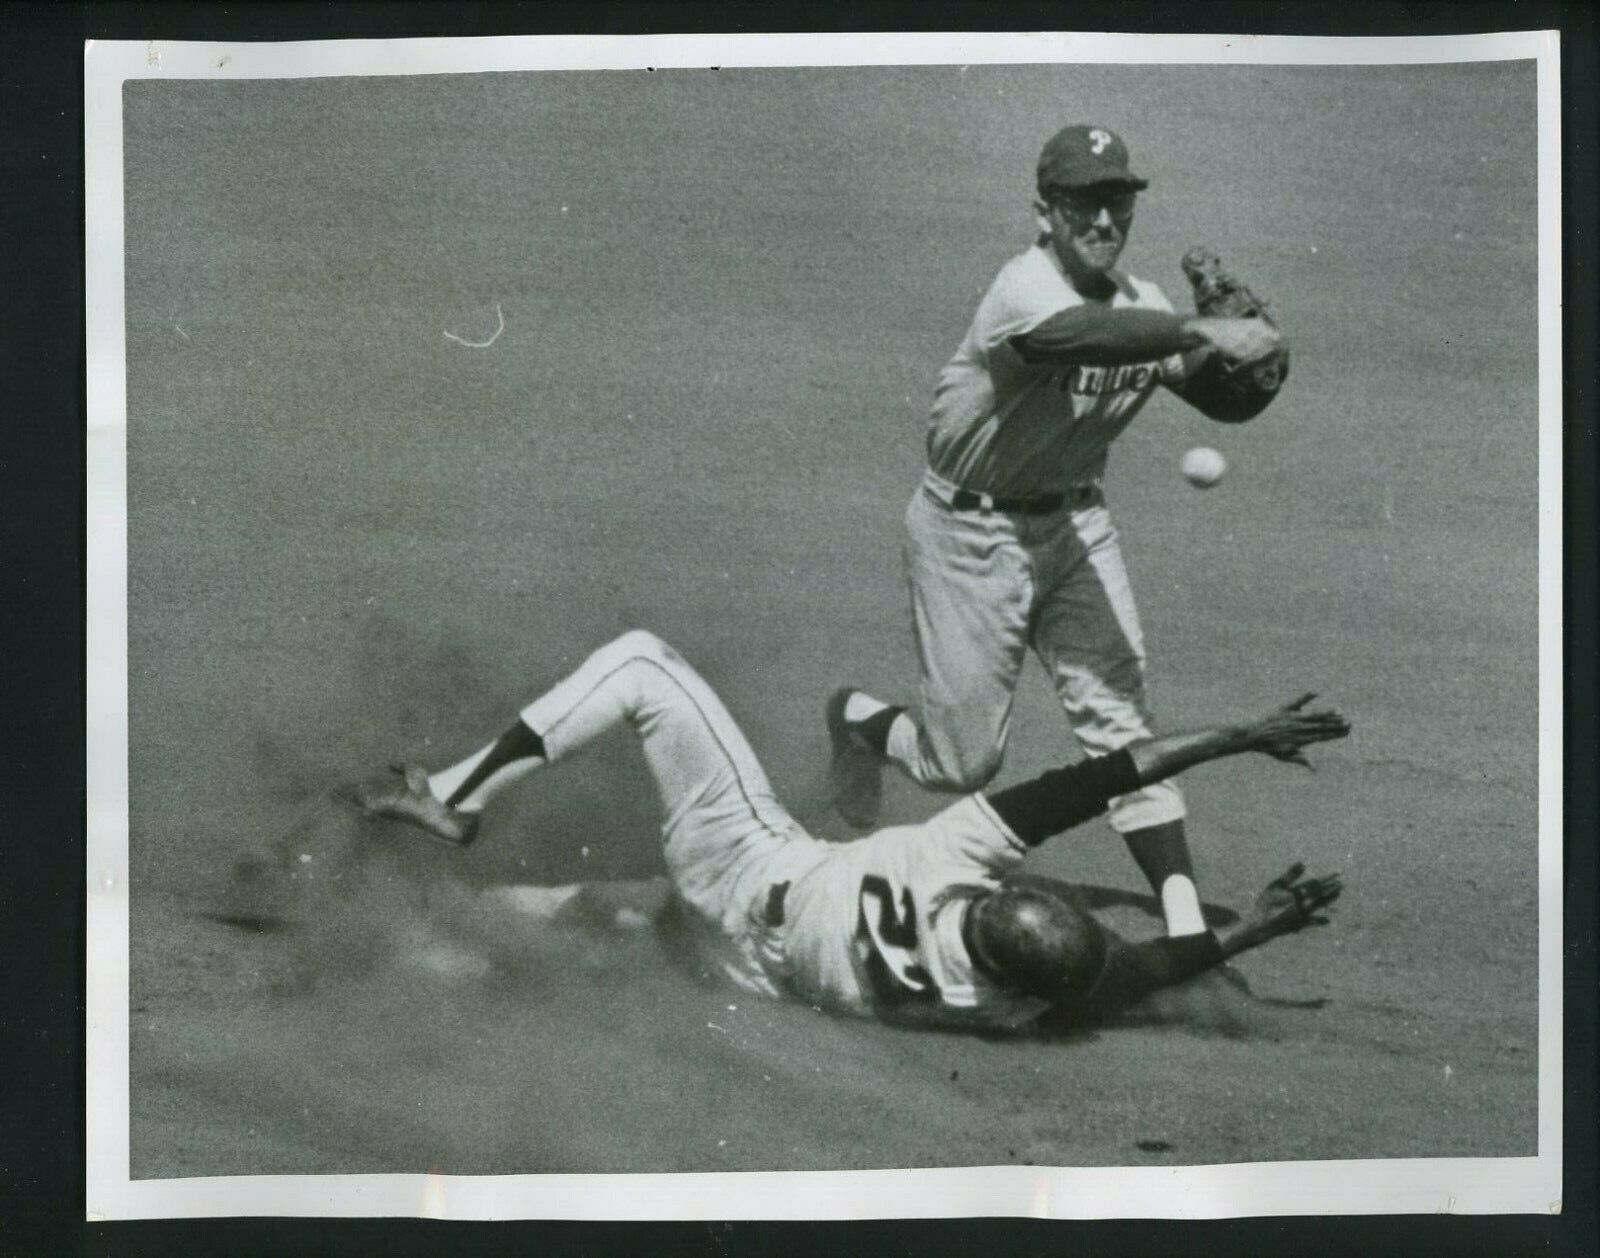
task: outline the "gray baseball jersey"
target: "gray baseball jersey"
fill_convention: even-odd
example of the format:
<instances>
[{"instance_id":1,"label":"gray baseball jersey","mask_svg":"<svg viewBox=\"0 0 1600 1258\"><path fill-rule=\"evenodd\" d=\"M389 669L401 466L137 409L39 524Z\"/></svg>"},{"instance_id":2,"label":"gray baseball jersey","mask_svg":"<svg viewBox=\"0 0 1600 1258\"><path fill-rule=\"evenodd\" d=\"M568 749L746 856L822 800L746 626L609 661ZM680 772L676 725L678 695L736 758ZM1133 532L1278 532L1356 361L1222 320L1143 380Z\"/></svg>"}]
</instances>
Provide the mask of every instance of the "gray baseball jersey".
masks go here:
<instances>
[{"instance_id":1,"label":"gray baseball jersey","mask_svg":"<svg viewBox=\"0 0 1600 1258\"><path fill-rule=\"evenodd\" d=\"M1038 244L1006 263L987 291L959 348L938 377L927 441L930 468L953 485L998 497L1031 495L1100 481L1109 445L1128 425L1164 378L1179 379L1184 369L1181 354L1157 362L1111 366L1077 365L1043 368L1025 364L1009 344L1009 338L1030 331L1055 313L1086 302L1064 275L1053 250ZM1169 312L1173 309L1157 285L1115 272L1116 291L1110 304L1113 309L1135 307Z\"/></svg>"}]
</instances>

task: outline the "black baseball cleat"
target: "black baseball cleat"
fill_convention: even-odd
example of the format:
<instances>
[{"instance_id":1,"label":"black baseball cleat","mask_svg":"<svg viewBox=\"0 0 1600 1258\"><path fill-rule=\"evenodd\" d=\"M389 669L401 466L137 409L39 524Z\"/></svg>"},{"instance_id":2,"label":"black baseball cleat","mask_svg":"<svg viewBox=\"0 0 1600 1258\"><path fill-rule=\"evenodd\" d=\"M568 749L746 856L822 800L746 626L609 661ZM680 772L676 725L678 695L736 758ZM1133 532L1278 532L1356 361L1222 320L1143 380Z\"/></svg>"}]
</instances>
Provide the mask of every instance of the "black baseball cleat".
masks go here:
<instances>
[{"instance_id":1,"label":"black baseball cleat","mask_svg":"<svg viewBox=\"0 0 1600 1258\"><path fill-rule=\"evenodd\" d=\"M363 810L369 815L401 821L421 830L430 837L455 847L467 847L476 836L479 818L475 815L455 809L437 799L429 790L427 773L419 767L391 766L396 778L358 790L357 799Z\"/></svg>"},{"instance_id":2,"label":"black baseball cleat","mask_svg":"<svg viewBox=\"0 0 1600 1258\"><path fill-rule=\"evenodd\" d=\"M845 715L847 702L856 689L852 687L843 687L833 693L825 705L825 720L831 746L829 785L832 804L842 818L855 828L864 829L876 824L881 809L883 758L860 741Z\"/></svg>"}]
</instances>

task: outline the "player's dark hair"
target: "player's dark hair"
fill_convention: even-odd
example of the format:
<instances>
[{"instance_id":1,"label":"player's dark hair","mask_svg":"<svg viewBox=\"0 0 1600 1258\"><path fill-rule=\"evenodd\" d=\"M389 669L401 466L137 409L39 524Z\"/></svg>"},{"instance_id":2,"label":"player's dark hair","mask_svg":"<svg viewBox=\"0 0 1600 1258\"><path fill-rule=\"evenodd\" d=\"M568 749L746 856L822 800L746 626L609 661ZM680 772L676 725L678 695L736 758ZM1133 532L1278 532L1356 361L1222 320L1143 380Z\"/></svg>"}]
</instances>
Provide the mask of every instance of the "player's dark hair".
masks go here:
<instances>
[{"instance_id":1,"label":"player's dark hair","mask_svg":"<svg viewBox=\"0 0 1600 1258\"><path fill-rule=\"evenodd\" d=\"M1054 1002L1087 993L1104 969L1107 952L1106 936L1093 917L1069 898L1035 886L1004 887L969 904L962 925L963 938L975 966L993 981Z\"/></svg>"}]
</instances>

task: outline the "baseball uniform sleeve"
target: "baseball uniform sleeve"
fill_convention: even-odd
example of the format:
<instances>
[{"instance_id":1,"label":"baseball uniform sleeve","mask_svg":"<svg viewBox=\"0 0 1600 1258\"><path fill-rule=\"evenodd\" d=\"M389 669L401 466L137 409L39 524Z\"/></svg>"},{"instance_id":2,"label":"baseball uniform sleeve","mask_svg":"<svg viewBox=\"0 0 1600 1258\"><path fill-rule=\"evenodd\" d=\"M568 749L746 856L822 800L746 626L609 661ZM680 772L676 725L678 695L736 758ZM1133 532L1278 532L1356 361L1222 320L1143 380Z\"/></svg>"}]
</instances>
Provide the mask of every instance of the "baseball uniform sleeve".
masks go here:
<instances>
[{"instance_id":1,"label":"baseball uniform sleeve","mask_svg":"<svg viewBox=\"0 0 1600 1258\"><path fill-rule=\"evenodd\" d=\"M1104 813L1111 799L1139 788L1139 775L1131 753L1125 748L1105 756L1092 757L1072 765L1047 772L1027 782L996 792L990 799L991 806L1009 830L1028 846L1035 846L1053 836Z\"/></svg>"},{"instance_id":2,"label":"baseball uniform sleeve","mask_svg":"<svg viewBox=\"0 0 1600 1258\"><path fill-rule=\"evenodd\" d=\"M1064 309L1081 305L1082 301L1047 263L1038 249L1014 259L998 274L975 314L971 334L985 352L1008 345L1014 337L1025 334Z\"/></svg>"},{"instance_id":3,"label":"baseball uniform sleeve","mask_svg":"<svg viewBox=\"0 0 1600 1258\"><path fill-rule=\"evenodd\" d=\"M1067 284L1042 248L1020 256L1001 273L980 307L974 329L987 351L1011 351L1024 366L1051 367L1081 362L1107 366L1162 360L1163 376L1182 369L1182 352L1201 343L1199 338L1186 330L1159 287L1126 275L1121 278L1122 295L1114 306L1088 303Z\"/></svg>"},{"instance_id":4,"label":"baseball uniform sleeve","mask_svg":"<svg viewBox=\"0 0 1600 1258\"><path fill-rule=\"evenodd\" d=\"M1217 936L1208 931L1199 934L1128 942L1107 929L1108 950L1105 967L1093 988L1083 996L1060 1006L1074 1017L1091 1019L1109 1014L1157 990L1183 982L1222 963L1223 955Z\"/></svg>"},{"instance_id":5,"label":"baseball uniform sleeve","mask_svg":"<svg viewBox=\"0 0 1600 1258\"><path fill-rule=\"evenodd\" d=\"M905 881L921 886L940 886L999 878L1021 863L1028 849L982 794L963 797L918 827L912 828L901 849Z\"/></svg>"},{"instance_id":6,"label":"baseball uniform sleeve","mask_svg":"<svg viewBox=\"0 0 1600 1258\"><path fill-rule=\"evenodd\" d=\"M1184 329L1182 320L1170 312L1133 308L1114 309L1085 305L1057 312L1029 331L1012 336L1009 343L1023 361L1029 365L1083 363L1110 366L1161 359L1164 375L1170 359L1201 342L1198 337Z\"/></svg>"}]
</instances>

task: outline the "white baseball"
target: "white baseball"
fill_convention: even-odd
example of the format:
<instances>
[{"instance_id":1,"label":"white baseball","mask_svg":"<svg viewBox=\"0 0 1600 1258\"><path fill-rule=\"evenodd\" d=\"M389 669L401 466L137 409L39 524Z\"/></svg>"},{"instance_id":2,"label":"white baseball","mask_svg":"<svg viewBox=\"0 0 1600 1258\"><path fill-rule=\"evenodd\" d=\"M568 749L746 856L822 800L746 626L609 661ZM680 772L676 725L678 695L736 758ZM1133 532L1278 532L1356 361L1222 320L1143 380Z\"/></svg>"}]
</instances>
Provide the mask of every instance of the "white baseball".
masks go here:
<instances>
[{"instance_id":1,"label":"white baseball","mask_svg":"<svg viewBox=\"0 0 1600 1258\"><path fill-rule=\"evenodd\" d=\"M1197 447L1189 450L1183 455L1180 466L1181 473L1190 484L1198 488L1210 488L1219 482L1226 472L1227 462L1219 451L1206 447Z\"/></svg>"}]
</instances>

